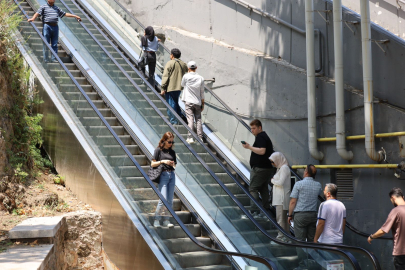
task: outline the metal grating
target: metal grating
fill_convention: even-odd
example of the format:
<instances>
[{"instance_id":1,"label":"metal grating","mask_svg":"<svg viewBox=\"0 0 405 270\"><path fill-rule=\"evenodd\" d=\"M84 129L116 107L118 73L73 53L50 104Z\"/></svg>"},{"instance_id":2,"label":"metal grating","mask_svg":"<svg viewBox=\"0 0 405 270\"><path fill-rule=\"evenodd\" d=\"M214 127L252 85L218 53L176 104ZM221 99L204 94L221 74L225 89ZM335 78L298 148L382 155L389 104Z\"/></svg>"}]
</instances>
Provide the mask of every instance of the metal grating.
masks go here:
<instances>
[{"instance_id":1,"label":"metal grating","mask_svg":"<svg viewBox=\"0 0 405 270\"><path fill-rule=\"evenodd\" d=\"M336 184L338 187L338 192L337 196L339 200L352 200L354 195L353 178L352 169L343 169L341 170L336 170L335 178L336 180Z\"/></svg>"}]
</instances>

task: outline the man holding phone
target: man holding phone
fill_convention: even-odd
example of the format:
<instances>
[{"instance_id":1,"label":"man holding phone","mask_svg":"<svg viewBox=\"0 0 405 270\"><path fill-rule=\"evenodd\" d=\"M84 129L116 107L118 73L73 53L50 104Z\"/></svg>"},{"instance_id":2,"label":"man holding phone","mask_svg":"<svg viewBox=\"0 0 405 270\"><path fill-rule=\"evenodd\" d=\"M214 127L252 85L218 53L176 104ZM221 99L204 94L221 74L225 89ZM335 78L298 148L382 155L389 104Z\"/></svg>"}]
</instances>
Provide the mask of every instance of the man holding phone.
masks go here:
<instances>
[{"instance_id":1,"label":"man holding phone","mask_svg":"<svg viewBox=\"0 0 405 270\"><path fill-rule=\"evenodd\" d=\"M253 146L242 140L242 146L246 149L251 150L250 165L251 167L249 193L259 202L259 192L262 199L263 208L270 209L269 198L270 198L268 185L270 180L274 175L276 170L272 165L269 159L270 155L274 152L271 140L265 131L262 130L262 124L260 120L254 119L250 124L252 134L256 137ZM255 203L251 202L251 213L255 219L262 217L260 211ZM244 215L242 218L246 218Z\"/></svg>"},{"instance_id":2,"label":"man holding phone","mask_svg":"<svg viewBox=\"0 0 405 270\"><path fill-rule=\"evenodd\" d=\"M188 69L188 73L185 74L182 79L181 85L184 89L182 94L181 99L185 104L185 110L187 118L188 125L191 130L195 131L194 124L194 120L195 118L197 129L197 134L200 139L203 140L203 136L201 114L204 108L204 78L197 73L196 72L197 66L195 61L190 61L187 65ZM189 131L187 141L189 143L194 143L193 139Z\"/></svg>"}]
</instances>

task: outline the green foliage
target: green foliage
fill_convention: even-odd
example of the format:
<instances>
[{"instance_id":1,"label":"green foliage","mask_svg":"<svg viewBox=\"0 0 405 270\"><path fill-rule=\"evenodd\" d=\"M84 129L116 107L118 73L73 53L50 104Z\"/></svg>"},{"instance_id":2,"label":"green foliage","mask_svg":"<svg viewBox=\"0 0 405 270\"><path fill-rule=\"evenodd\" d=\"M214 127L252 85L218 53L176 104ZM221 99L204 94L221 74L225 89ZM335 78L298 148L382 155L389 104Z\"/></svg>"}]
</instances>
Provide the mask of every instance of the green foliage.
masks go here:
<instances>
[{"instance_id":1,"label":"green foliage","mask_svg":"<svg viewBox=\"0 0 405 270\"><path fill-rule=\"evenodd\" d=\"M53 180L55 184L64 185L65 185L65 177L60 175L56 175L58 176L55 176Z\"/></svg>"},{"instance_id":2,"label":"green foliage","mask_svg":"<svg viewBox=\"0 0 405 270\"><path fill-rule=\"evenodd\" d=\"M8 153L7 153L9 162L15 176L23 182L29 177L37 174L38 170L44 167L52 167L50 160L41 156L40 148L43 142L41 134L42 130L40 125L43 115L33 113L32 109L36 104L40 104L42 101L38 99L35 92L31 91L29 85L30 72L12 38L12 33L16 30L22 19L21 15L14 13L16 6L12 1L0 1L0 75L5 79L5 87L8 88L8 100L7 105L0 107L0 114L3 118L11 121L12 125L12 135L6 137Z\"/></svg>"}]
</instances>

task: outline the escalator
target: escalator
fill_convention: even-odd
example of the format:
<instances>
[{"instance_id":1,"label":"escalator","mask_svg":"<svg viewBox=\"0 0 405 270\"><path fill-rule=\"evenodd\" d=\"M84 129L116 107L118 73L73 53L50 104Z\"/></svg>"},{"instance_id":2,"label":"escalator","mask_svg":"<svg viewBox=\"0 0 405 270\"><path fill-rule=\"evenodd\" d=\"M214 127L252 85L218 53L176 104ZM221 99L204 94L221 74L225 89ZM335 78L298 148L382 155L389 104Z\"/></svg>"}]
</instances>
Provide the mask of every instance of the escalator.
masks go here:
<instances>
[{"instance_id":1,"label":"escalator","mask_svg":"<svg viewBox=\"0 0 405 270\"><path fill-rule=\"evenodd\" d=\"M75 119L75 124L80 127L87 138L93 145L118 186L148 230L157 245L172 269L239 269L244 265L237 264L229 256L238 257L242 256L248 260L255 260L265 269L278 269L275 265L267 259L256 256L221 251L220 245L209 237L210 233L203 224L198 224L196 216L188 211L186 206L176 197L172 209L168 206L167 202L163 200L166 214L174 225L174 228L153 228L153 214L159 199L163 198L151 181L147 177L144 170L148 167L150 157L146 156L139 145L131 137L120 124L112 111L103 101L76 65L71 61L69 56L59 44L58 63L45 63L43 57L43 47L44 41L39 35L42 23L35 23L38 27L32 27L33 24L23 21L20 26L20 30L25 47L49 82L55 86L54 90L59 90L59 97L68 110ZM21 2L20 7L29 13L30 7L27 2ZM44 48L51 53L50 45Z\"/></svg>"},{"instance_id":2,"label":"escalator","mask_svg":"<svg viewBox=\"0 0 405 270\"><path fill-rule=\"evenodd\" d=\"M199 200L207 213L237 251L249 254L257 254L271 259L279 269L292 269L298 266L297 249L301 252L305 258L316 261L316 267L320 269L325 266L328 259L340 259L348 269L359 269L356 260L350 253L372 269L378 269L365 252L352 248L332 249L317 245L293 243L289 244L270 242L278 229L273 223L267 222L260 224L252 219L242 220L241 215L246 214L251 218L246 209L219 179L230 177L228 172L219 163L209 162L213 157L203 152L206 148L205 144L189 146L184 139L187 132L184 126L174 127L169 124L165 116L158 112L166 108L158 109L147 96L156 97L155 93L141 91L147 88L147 84L135 70L130 71L130 76L105 49L100 50L101 41L96 41L93 37L89 38L83 28L76 28L76 22L63 19L61 26L63 44L59 55L68 61L69 55L73 57L73 63L66 63L74 74L75 82L80 82L85 90L78 92L78 87L63 71L60 64L42 63L42 46L40 37L35 38L35 29L28 23L22 23L24 37L28 40L28 44L38 60L60 91L63 98L79 119L77 123L83 126L100 153L100 157L107 162L116 176L117 184L143 218L146 225L156 237L166 256L172 260L171 264L185 268L191 266L184 263L189 254L180 255L183 245L178 244L187 241L174 231L154 230L150 225L151 216L146 214L152 213L157 201L156 189L150 181L145 180L143 171L147 169L150 155L154 148L150 141L157 142L161 135L169 129L176 134L176 150L180 164L176 170L180 180L178 195L185 200L190 200L187 190ZM173 222L184 230L180 217L185 221L193 225L195 221L187 212L176 215L171 209L167 209L173 216ZM106 75L104 83L116 92L102 92L107 87L95 83L98 79L89 75L89 69ZM98 116L94 116L94 108L87 108L92 99L100 112ZM91 69L84 67L85 63L80 62L80 53L86 57ZM213 259L214 265L220 262L227 266L224 255L219 259ZM23 4L25 9L33 15L30 5ZM128 112L137 117L128 119L124 115ZM202 213L194 209L193 214L202 218ZM262 268L257 262L248 260L247 262ZM207 265L206 260L192 260ZM116 142L116 138L121 138L125 144ZM141 132L133 132L136 124ZM118 137L111 136L112 130ZM100 116L104 116L104 121L100 121ZM173 240L164 242L165 238ZM131 124L124 120L132 120ZM75 44L74 50L70 44ZM177 203L176 210L181 204Z\"/></svg>"},{"instance_id":3,"label":"escalator","mask_svg":"<svg viewBox=\"0 0 405 270\"><path fill-rule=\"evenodd\" d=\"M249 127L237 116L210 90L206 88L206 102L208 109L204 114L204 120L206 136L214 153L220 157L224 164L234 177L239 180L244 180L240 186L235 180L228 178L224 183L246 209L249 209L249 205L250 199L243 185L248 185L248 174L246 167L248 161L242 154L240 140L248 138L252 142L254 139L251 133L250 135ZM89 0L86 5L79 5L81 1L75 2L67 0L63 1L72 11L89 20L84 22L90 32L101 37L98 33L101 29L103 42L112 42L111 31L111 26L103 28L102 20L95 18L95 13L88 3L97 6L97 3ZM115 38L113 46L119 47L121 58L122 56L134 66L136 65L136 61L130 53L131 50L123 47L119 40ZM126 13L122 10L119 14L125 14L125 21L135 29L139 36L142 32L143 27L135 18L130 18L130 14ZM162 46L157 58L160 59L160 74L161 76L163 66L168 57L168 50ZM163 102L158 99L157 95L152 95L152 99L156 106L164 110ZM270 229L265 226L269 234L274 237L278 229L276 225ZM120 5L113 0L107 0L108 4L123 9ZM133 43L131 48L139 54L139 48ZM222 143L222 148L215 145L214 141ZM349 224L348 227L352 230L348 233L355 232ZM210 165L215 164L215 161L210 160ZM106 10L111 9L111 7L103 6ZM266 222L257 220L259 223L266 224ZM227 137L234 138L231 142ZM118 54L112 50L111 54ZM274 223L274 214L271 221ZM226 136L222 134L229 134L232 136ZM224 181L224 176L219 178ZM85 7L87 12L83 14ZM227 158L233 154L233 158ZM208 137L207 133L212 133ZM93 20L93 24L89 22ZM136 40L135 36L132 40ZM127 41L131 39L126 38ZM227 150L229 151L223 154Z\"/></svg>"}]
</instances>

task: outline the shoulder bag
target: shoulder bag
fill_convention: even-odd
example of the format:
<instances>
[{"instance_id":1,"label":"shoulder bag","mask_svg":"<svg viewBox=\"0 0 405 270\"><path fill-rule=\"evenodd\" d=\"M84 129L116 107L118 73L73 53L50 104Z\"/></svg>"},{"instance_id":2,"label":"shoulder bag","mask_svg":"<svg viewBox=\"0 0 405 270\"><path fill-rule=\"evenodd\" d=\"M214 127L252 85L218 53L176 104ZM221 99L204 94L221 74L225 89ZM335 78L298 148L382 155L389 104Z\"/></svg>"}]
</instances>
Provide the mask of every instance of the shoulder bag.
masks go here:
<instances>
[{"instance_id":1,"label":"shoulder bag","mask_svg":"<svg viewBox=\"0 0 405 270\"><path fill-rule=\"evenodd\" d=\"M149 170L147 174L151 181L158 183L160 182L160 176L163 171L163 164L158 165L160 166L154 167L150 166ZM161 149L159 152L159 161L161 157Z\"/></svg>"},{"instance_id":2,"label":"shoulder bag","mask_svg":"<svg viewBox=\"0 0 405 270\"><path fill-rule=\"evenodd\" d=\"M145 53L142 49L142 53L141 56L138 61L138 66L141 68L145 68L148 64L148 60L147 53Z\"/></svg>"}]
</instances>

